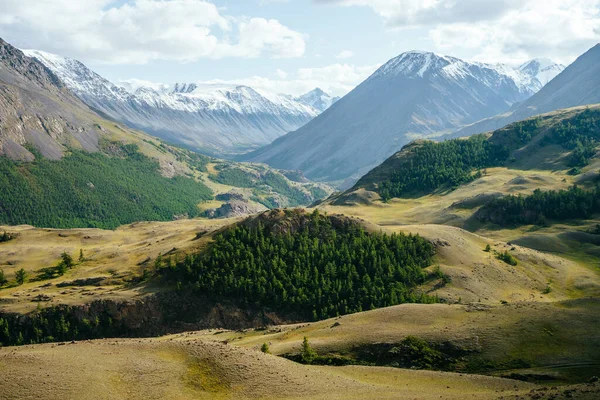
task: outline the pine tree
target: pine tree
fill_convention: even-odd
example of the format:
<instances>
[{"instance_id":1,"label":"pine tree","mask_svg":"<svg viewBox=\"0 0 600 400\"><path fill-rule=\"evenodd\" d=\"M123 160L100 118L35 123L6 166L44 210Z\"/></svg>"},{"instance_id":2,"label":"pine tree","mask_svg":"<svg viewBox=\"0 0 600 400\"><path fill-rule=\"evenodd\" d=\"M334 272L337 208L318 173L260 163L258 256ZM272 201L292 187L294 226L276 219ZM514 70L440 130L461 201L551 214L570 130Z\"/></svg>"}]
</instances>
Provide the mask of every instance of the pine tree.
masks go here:
<instances>
[{"instance_id":1,"label":"pine tree","mask_svg":"<svg viewBox=\"0 0 600 400\"><path fill-rule=\"evenodd\" d=\"M312 364L317 357L317 353L316 352L310 345L307 337L305 336L303 340L301 355L301 357L302 361L306 364Z\"/></svg>"},{"instance_id":2,"label":"pine tree","mask_svg":"<svg viewBox=\"0 0 600 400\"><path fill-rule=\"evenodd\" d=\"M15 276L16 280L16 282L20 285L24 284L27 279L27 273L22 267L21 269L17 271Z\"/></svg>"},{"instance_id":3,"label":"pine tree","mask_svg":"<svg viewBox=\"0 0 600 400\"><path fill-rule=\"evenodd\" d=\"M74 266L74 262L72 256L67 253L68 252L64 252L61 254L62 262L66 267L66 268L70 269Z\"/></svg>"},{"instance_id":4,"label":"pine tree","mask_svg":"<svg viewBox=\"0 0 600 400\"><path fill-rule=\"evenodd\" d=\"M78 261L81 263L84 262L85 258L84 257L83 249L80 249L79 257Z\"/></svg>"}]
</instances>

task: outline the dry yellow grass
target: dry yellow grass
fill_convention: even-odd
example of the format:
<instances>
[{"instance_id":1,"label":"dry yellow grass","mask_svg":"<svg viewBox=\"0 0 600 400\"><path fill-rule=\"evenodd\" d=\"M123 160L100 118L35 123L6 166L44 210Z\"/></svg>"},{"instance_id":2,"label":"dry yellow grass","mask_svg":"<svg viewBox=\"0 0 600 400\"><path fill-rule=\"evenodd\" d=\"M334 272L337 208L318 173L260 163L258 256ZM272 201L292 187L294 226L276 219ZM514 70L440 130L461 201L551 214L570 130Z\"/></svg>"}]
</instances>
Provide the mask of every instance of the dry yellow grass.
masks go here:
<instances>
[{"instance_id":1,"label":"dry yellow grass","mask_svg":"<svg viewBox=\"0 0 600 400\"><path fill-rule=\"evenodd\" d=\"M0 349L0 399L26 399L30 398L57 399L239 399L382 399L386 398L457 399L467 397L481 399L494 399L500 396L522 395L530 392L536 385L491 377L424 371L417 371L370 367L328 367L306 366L260 352L197 339L184 341L171 337L161 339L102 340L61 345L52 344Z\"/></svg>"},{"instance_id":2,"label":"dry yellow grass","mask_svg":"<svg viewBox=\"0 0 600 400\"><path fill-rule=\"evenodd\" d=\"M147 287L126 288L123 284L126 279L141 274L144 268L151 266L159 254L179 254L200 249L210 240L210 234L195 241L196 233L204 231L211 232L235 221L230 219L218 220L195 219L167 222L142 222L123 226L113 231L96 229L76 229L64 230L35 228L28 226L0 227L0 231L8 230L19 235L15 240L0 244L0 266L9 280L13 280L15 272L23 267L32 279L41 268L54 266L59 262L61 253L67 251L76 261L82 249L86 260L69 271L63 277L47 281L29 282L21 286L0 290L0 310L26 312L35 309L37 304L31 300L39 294L50 296L52 301L43 305L70 304L79 304L98 299L110 299L123 300L135 298L152 292L157 288ZM60 288L55 286L61 282L98 277L104 277L115 283L96 287L82 287Z\"/></svg>"}]
</instances>

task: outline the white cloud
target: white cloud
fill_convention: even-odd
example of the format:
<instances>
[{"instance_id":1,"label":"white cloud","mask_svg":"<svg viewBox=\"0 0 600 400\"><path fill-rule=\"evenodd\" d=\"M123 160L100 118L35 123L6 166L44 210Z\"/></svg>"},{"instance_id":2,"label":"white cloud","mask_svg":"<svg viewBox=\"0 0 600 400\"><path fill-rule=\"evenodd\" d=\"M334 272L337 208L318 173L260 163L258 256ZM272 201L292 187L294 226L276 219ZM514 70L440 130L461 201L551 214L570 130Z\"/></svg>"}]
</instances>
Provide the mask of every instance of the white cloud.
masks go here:
<instances>
[{"instance_id":1,"label":"white cloud","mask_svg":"<svg viewBox=\"0 0 600 400\"><path fill-rule=\"evenodd\" d=\"M170 60L190 62L203 58L250 57L265 55L275 58L301 57L305 51L305 36L285 26L273 19L238 17L221 14L221 10L212 3L204 0L136 0L120 5L114 5L114 0L0 0L1 15L0 20L0 35L19 47L38 48L86 60L110 63L145 63L152 60Z\"/></svg>"},{"instance_id":2,"label":"white cloud","mask_svg":"<svg viewBox=\"0 0 600 400\"><path fill-rule=\"evenodd\" d=\"M273 79L257 76L250 77L232 80L216 80L204 81L200 83L221 84L233 84L246 85L258 89L262 89L271 92L289 94L295 96L303 94L317 87L319 87L331 95L337 96L341 96L346 94L372 74L380 65L360 66L345 64L334 64L323 67L311 68L303 68L299 69L293 73L287 73L281 74L281 70L276 71L277 79Z\"/></svg>"},{"instance_id":3,"label":"white cloud","mask_svg":"<svg viewBox=\"0 0 600 400\"><path fill-rule=\"evenodd\" d=\"M313 0L317 3L350 6L366 6L371 8L384 19L387 27L391 29L406 29L421 28L429 31L429 36L437 50L455 54L473 54L476 60L495 62L516 62L535 57L548 57L564 63L571 61L578 55L600 41L600 0L413 0Z\"/></svg>"},{"instance_id":4,"label":"white cloud","mask_svg":"<svg viewBox=\"0 0 600 400\"><path fill-rule=\"evenodd\" d=\"M345 51L341 51L336 57L336 58L341 59L346 59L351 58L355 55L354 54L352 51L348 50L343 50Z\"/></svg>"},{"instance_id":5,"label":"white cloud","mask_svg":"<svg viewBox=\"0 0 600 400\"><path fill-rule=\"evenodd\" d=\"M286 79L288 77L288 73L280 69L277 69L275 73L276 77L280 79Z\"/></svg>"}]
</instances>

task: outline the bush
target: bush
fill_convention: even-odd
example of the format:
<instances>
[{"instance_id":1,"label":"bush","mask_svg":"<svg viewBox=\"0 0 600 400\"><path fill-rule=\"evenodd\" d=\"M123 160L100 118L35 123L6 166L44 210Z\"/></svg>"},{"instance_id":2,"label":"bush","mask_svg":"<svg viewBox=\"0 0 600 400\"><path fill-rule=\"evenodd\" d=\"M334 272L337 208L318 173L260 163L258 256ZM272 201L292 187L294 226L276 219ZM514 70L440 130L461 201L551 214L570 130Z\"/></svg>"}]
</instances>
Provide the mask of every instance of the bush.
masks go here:
<instances>
[{"instance_id":1,"label":"bush","mask_svg":"<svg viewBox=\"0 0 600 400\"><path fill-rule=\"evenodd\" d=\"M507 251L503 251L505 252L498 253L496 257L500 260L512 266L514 266L518 265L518 260Z\"/></svg>"},{"instance_id":2,"label":"bush","mask_svg":"<svg viewBox=\"0 0 600 400\"><path fill-rule=\"evenodd\" d=\"M0 286L2 286L9 282L6 280L4 272L1 268L0 270Z\"/></svg>"},{"instance_id":3,"label":"bush","mask_svg":"<svg viewBox=\"0 0 600 400\"><path fill-rule=\"evenodd\" d=\"M266 342L262 344L261 349L262 352L268 354L270 354L270 349L268 343L266 343Z\"/></svg>"},{"instance_id":4,"label":"bush","mask_svg":"<svg viewBox=\"0 0 600 400\"><path fill-rule=\"evenodd\" d=\"M16 238L17 235L15 234L7 233L5 230L4 232L1 236L0 234L0 243L5 242L7 242Z\"/></svg>"}]
</instances>

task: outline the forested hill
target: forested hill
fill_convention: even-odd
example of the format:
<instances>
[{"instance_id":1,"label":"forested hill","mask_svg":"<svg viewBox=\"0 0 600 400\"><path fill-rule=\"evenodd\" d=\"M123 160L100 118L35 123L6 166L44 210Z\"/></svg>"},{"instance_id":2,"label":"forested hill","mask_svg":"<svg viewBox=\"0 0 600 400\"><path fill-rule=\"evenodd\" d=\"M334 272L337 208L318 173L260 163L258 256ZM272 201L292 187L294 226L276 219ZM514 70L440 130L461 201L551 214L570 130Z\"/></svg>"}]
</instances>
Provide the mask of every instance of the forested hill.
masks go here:
<instances>
[{"instance_id":1,"label":"forested hill","mask_svg":"<svg viewBox=\"0 0 600 400\"><path fill-rule=\"evenodd\" d=\"M433 245L419 236L369 232L358 222L347 217L322 215L316 210L309 215L302 210L271 210L230 227L215 235L214 241L206 251L195 255L188 255L183 261L163 260L158 273L181 288L188 288L218 300L225 299L244 303L294 316L298 319L319 319L408 302L434 302L438 299L414 291L415 287L425 282L429 276L423 269L432 263Z\"/></svg>"},{"instance_id":2,"label":"forested hill","mask_svg":"<svg viewBox=\"0 0 600 400\"><path fill-rule=\"evenodd\" d=\"M465 139L455 139L442 142L420 141L411 143L359 180L349 193L361 188L376 192L385 200L396 197L403 197L428 194L441 189L451 189L480 177L482 169L500 166L510 167L517 160L515 156L532 153L537 149L550 145L558 145L561 153L569 152L563 167L575 173L587 165L596 152L600 139L600 105L581 108L563 110L535 117L511 124L490 134L478 134ZM521 151L528 146L528 151Z\"/></svg>"},{"instance_id":3,"label":"forested hill","mask_svg":"<svg viewBox=\"0 0 600 400\"><path fill-rule=\"evenodd\" d=\"M213 198L211 190L202 183L186 176L167 177L161 176L158 162L140 153L136 145L113 143L109 146L112 154L96 153L75 150L60 160L50 160L41 156L32 162L16 162L0 156L0 224L28 224L40 227L69 228L80 227L115 228L120 225L142 220L171 220L177 217L195 217L201 212L197 205L202 202Z\"/></svg>"}]
</instances>

